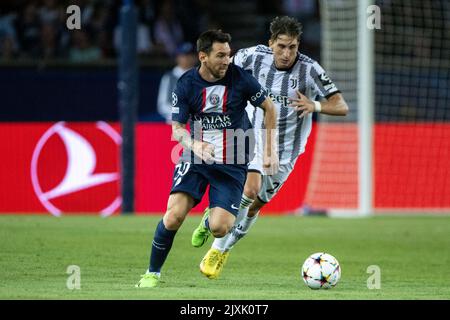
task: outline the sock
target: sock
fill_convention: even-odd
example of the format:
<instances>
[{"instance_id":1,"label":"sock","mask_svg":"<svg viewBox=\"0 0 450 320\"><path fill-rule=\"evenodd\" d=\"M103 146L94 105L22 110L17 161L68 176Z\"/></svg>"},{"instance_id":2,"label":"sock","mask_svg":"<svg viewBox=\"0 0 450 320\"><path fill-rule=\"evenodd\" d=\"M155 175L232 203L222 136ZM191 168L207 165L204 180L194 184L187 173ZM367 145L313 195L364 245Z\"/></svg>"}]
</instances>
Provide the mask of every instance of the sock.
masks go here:
<instances>
[{"instance_id":1,"label":"sock","mask_svg":"<svg viewBox=\"0 0 450 320\"><path fill-rule=\"evenodd\" d=\"M226 244L228 240L230 237L232 231L239 222L245 217L246 217L249 210L249 208L254 201L254 200L248 197L244 194L243 195L241 201L238 215L236 218L235 224L228 234L221 238L216 238L212 244L212 248L217 249L223 252L227 249Z\"/></svg>"},{"instance_id":2,"label":"sock","mask_svg":"<svg viewBox=\"0 0 450 320\"><path fill-rule=\"evenodd\" d=\"M164 225L161 219L156 228L154 238L152 243L152 247L150 259L149 272L160 273L161 268L165 261L171 248L177 230L167 230Z\"/></svg>"},{"instance_id":3,"label":"sock","mask_svg":"<svg viewBox=\"0 0 450 320\"><path fill-rule=\"evenodd\" d=\"M150 273L155 274L159 277L161 276L160 272L150 272L149 269L147 269L146 274L152 274Z\"/></svg>"},{"instance_id":4,"label":"sock","mask_svg":"<svg viewBox=\"0 0 450 320\"><path fill-rule=\"evenodd\" d=\"M212 231L210 229L209 222L209 218L210 217L206 218L204 222L204 226L210 231Z\"/></svg>"},{"instance_id":5,"label":"sock","mask_svg":"<svg viewBox=\"0 0 450 320\"><path fill-rule=\"evenodd\" d=\"M258 214L254 215L256 216L251 217L245 216L238 224L233 227L229 234L229 236L226 243L223 250L227 251L231 249L239 240L247 234L251 226L255 223L258 216Z\"/></svg>"}]
</instances>

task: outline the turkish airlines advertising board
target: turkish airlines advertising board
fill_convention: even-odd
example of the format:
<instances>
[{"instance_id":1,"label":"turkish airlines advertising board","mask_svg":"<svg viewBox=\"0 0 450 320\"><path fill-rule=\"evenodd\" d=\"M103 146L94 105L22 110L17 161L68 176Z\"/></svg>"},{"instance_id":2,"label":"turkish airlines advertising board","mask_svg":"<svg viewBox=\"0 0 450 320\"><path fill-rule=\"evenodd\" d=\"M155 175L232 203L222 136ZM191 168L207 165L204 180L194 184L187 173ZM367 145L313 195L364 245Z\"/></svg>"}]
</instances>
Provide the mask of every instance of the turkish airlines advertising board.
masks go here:
<instances>
[{"instance_id":1,"label":"turkish airlines advertising board","mask_svg":"<svg viewBox=\"0 0 450 320\"><path fill-rule=\"evenodd\" d=\"M122 200L120 194L120 147L122 143L118 124L101 122L77 123L58 122L54 123L0 123L0 214L51 214L57 216L68 214L90 214L108 216L120 212ZM374 200L376 209L419 208L441 209L450 207L450 181L449 176L450 124L433 124L413 125L389 123L375 125L375 195ZM340 208L341 199L351 199L345 208L356 208L357 172L356 166L357 148L352 145L337 154L332 142L341 138L337 133L333 133L331 141L321 139L316 133L326 134L328 125L314 123L305 153L301 155L288 179L274 199L265 206L262 213L278 214L295 213L307 202L315 208ZM173 170L181 149L180 145L171 140L171 126L161 123L139 123L136 128L135 183L135 210L137 214L161 214L165 212L172 182ZM208 204L208 190L202 201L192 211L199 214ZM345 128L334 128L332 132L347 134L349 125L345 123ZM357 129L351 127L352 141L357 142ZM312 166L314 149L320 154ZM349 171L352 177L343 178ZM343 156L346 162L338 162Z\"/></svg>"},{"instance_id":2,"label":"turkish airlines advertising board","mask_svg":"<svg viewBox=\"0 0 450 320\"><path fill-rule=\"evenodd\" d=\"M9 155L2 160L1 175L3 180L0 187L0 211L14 213L18 212L31 213L45 212L58 216L65 212L97 212L103 215L110 215L119 209L121 202L119 191L118 149L121 143L121 138L116 129L105 122L72 125L62 122L52 124L10 124L0 126L0 133L3 141L7 141L6 146L2 144L2 154Z\"/></svg>"},{"instance_id":3,"label":"turkish airlines advertising board","mask_svg":"<svg viewBox=\"0 0 450 320\"><path fill-rule=\"evenodd\" d=\"M58 216L66 214L96 214L107 216L119 212L122 200L120 194L120 146L122 141L118 124L109 124L104 122L78 123L57 122L59 123L0 123L1 152L2 158L0 165L0 213L51 214ZM171 140L171 127L161 123L139 123L136 130L135 208L138 214L162 214L165 210L172 182L173 168L180 149L176 142ZM294 170L291 177L275 200L268 205L266 211L280 213L296 210L302 203L311 160L311 153L307 152L296 165L303 167L302 172ZM201 212L208 204L207 192L202 202L194 208L193 212Z\"/></svg>"}]
</instances>

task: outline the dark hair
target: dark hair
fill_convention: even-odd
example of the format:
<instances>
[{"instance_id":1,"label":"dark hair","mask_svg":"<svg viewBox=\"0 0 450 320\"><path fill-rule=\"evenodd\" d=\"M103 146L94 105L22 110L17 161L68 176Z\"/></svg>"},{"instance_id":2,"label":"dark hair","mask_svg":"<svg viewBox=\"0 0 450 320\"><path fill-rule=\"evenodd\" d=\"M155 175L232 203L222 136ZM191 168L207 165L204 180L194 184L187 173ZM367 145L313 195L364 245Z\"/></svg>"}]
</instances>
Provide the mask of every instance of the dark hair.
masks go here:
<instances>
[{"instance_id":1,"label":"dark hair","mask_svg":"<svg viewBox=\"0 0 450 320\"><path fill-rule=\"evenodd\" d=\"M227 33L222 32L222 30L210 30L203 32L200 36L197 41L197 51L200 52L200 51L204 52L208 54L212 51L212 47L214 42L227 43L231 42L231 35Z\"/></svg>"},{"instance_id":2,"label":"dark hair","mask_svg":"<svg viewBox=\"0 0 450 320\"><path fill-rule=\"evenodd\" d=\"M283 16L281 17L277 17L273 19L270 25L271 40L275 41L279 35L287 35L299 39L302 33L302 24L294 18L287 16Z\"/></svg>"}]
</instances>

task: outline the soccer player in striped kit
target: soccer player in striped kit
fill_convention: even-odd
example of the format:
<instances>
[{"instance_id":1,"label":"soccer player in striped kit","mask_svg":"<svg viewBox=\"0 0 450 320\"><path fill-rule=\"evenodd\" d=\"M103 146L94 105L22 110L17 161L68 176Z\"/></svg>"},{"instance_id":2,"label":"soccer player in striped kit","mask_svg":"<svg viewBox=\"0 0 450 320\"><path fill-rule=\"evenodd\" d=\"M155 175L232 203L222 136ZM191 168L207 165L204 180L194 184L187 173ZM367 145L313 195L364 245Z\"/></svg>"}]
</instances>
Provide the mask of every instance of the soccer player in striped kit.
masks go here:
<instances>
[{"instance_id":1,"label":"soccer player in striped kit","mask_svg":"<svg viewBox=\"0 0 450 320\"><path fill-rule=\"evenodd\" d=\"M244 236L255 222L262 207L266 204L277 194L292 171L297 159L304 151L312 125L312 112L318 112L329 115L344 116L348 113L348 107L341 93L320 65L312 59L298 51L302 26L296 19L285 16L275 18L270 25L271 37L269 41L269 46L261 45L239 50L233 57L233 63L250 72L266 90L268 95L275 104L277 110L278 124L278 149L280 165L278 172L272 175L265 174L262 164L262 134L258 135L256 141L256 156L250 163L245 186L240 205L239 213L235 225L227 235L214 241L211 248L205 255L200 264L200 270L207 277L213 279L219 276L228 257L231 248ZM255 129L264 129L262 113L252 106L248 106L247 111ZM193 240L199 237L197 228L193 234ZM191 244L201 243L197 240Z\"/></svg>"},{"instance_id":2,"label":"soccer player in striped kit","mask_svg":"<svg viewBox=\"0 0 450 320\"><path fill-rule=\"evenodd\" d=\"M261 108L263 120L268 131L263 160L265 169L278 170L278 156L272 143L277 143L271 136L276 126L276 113L274 104L254 77L240 67L230 63L230 35L217 30L211 30L203 33L197 41L197 49L201 66L186 72L178 81L172 97L172 135L184 148L182 156L175 167L172 187L165 215L158 225L153 238L149 267L136 286L141 287L155 287L159 283L161 269L169 253L176 233L190 210L201 201L208 185L210 186L209 197L210 202L208 214L204 216L198 230L199 235L198 240L203 241L212 233L217 238L225 236L234 224L245 183L248 165L253 151L249 143L236 144L235 131L252 135L253 131L246 110L248 100L256 107ZM185 127L190 120L190 133Z\"/></svg>"}]
</instances>

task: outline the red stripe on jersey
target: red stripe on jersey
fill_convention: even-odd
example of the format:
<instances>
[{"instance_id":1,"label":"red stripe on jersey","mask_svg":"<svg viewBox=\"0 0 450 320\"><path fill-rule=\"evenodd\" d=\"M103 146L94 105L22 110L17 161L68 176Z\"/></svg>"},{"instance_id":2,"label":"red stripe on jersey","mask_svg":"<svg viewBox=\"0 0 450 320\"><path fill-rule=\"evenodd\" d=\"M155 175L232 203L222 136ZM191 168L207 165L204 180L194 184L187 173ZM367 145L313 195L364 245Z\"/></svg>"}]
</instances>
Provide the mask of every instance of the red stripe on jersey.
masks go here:
<instances>
[{"instance_id":1,"label":"red stripe on jersey","mask_svg":"<svg viewBox=\"0 0 450 320\"><path fill-rule=\"evenodd\" d=\"M222 112L223 113L225 114L226 112L226 107L227 99L228 91L227 87L225 87L223 99Z\"/></svg>"},{"instance_id":2,"label":"red stripe on jersey","mask_svg":"<svg viewBox=\"0 0 450 320\"><path fill-rule=\"evenodd\" d=\"M202 107L201 109L203 113L206 105L206 99L207 93L206 88L203 88L202 91ZM200 128L201 132L201 140L203 143L203 131L202 127Z\"/></svg>"},{"instance_id":3,"label":"red stripe on jersey","mask_svg":"<svg viewBox=\"0 0 450 320\"><path fill-rule=\"evenodd\" d=\"M227 155L226 148L227 141L226 138L226 129L224 129L223 132L223 154L222 156L224 165L226 162L226 153ZM225 87L224 95L223 98L222 113L225 114L227 110L226 107L228 91L227 87Z\"/></svg>"},{"instance_id":4,"label":"red stripe on jersey","mask_svg":"<svg viewBox=\"0 0 450 320\"><path fill-rule=\"evenodd\" d=\"M206 104L206 99L207 93L206 88L203 88L202 91L202 112L204 111Z\"/></svg>"}]
</instances>

